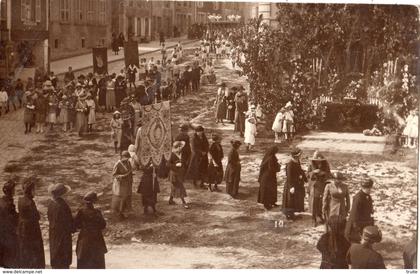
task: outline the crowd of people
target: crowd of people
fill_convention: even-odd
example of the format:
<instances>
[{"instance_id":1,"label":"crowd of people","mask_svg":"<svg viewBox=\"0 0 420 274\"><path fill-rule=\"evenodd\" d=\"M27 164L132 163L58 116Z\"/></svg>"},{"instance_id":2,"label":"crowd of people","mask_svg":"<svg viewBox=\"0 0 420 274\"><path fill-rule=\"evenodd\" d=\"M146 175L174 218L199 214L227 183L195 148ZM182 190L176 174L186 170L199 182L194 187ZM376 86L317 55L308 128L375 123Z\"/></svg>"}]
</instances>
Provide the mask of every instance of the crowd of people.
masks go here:
<instances>
[{"instance_id":1,"label":"crowd of people","mask_svg":"<svg viewBox=\"0 0 420 274\"><path fill-rule=\"evenodd\" d=\"M29 133L35 121L37 132L43 132L46 123L52 131L58 119L62 124L64 132L75 127L79 134L94 130L96 111L108 111L114 113L110 125L115 152L120 154L120 159L115 163L112 173L112 214L120 220L124 220L132 210L133 184L136 170L142 170L137 192L141 195L145 214L159 215L156 206L160 192L159 179L168 177L171 184L168 205L176 205L175 199L179 199L186 210L192 206L186 202L187 192L186 181L198 188L207 189L211 192L220 191L220 185L225 181L227 194L236 199L240 199L241 167L240 147L243 142L235 138L230 141L231 147L227 155L227 166L223 167L224 152L219 134L212 134L210 143L202 126L181 125L179 134L174 138L170 160L159 168L139 165L137 154L142 127L140 106L179 97L200 90L201 68L199 60L194 60L192 68L187 65L182 73L176 67L179 60L172 63L173 56L159 62L142 60L143 68L129 67L118 75L100 77L93 74L76 78L70 67L65 76L63 85L51 77L25 90L21 103L25 106L25 133ZM308 191L308 202L312 217L313 225L326 224L326 231L319 240L316 247L322 255L321 268L386 268L383 258L372 246L382 240L382 234L374 219L374 208L371 193L374 183L372 179L368 177L360 183L360 190L350 203L350 193L343 174L331 171L327 159L318 152L314 153L307 171L303 170L300 159L302 152L299 148L292 148L286 170L281 207L286 219L292 222L300 221ZM78 268L105 268L105 254L107 250L102 232L106 226L102 213L93 206L99 197L95 192L87 192L83 199L83 207L74 215L63 197L72 190L68 185L57 183L48 188L51 198L48 203L49 236L51 268L68 269L72 262L72 234L79 232L76 250ZM39 182L34 176L23 181L23 196L18 198L17 211L14 202L16 180L9 180L4 184L3 191L5 195L0 201L0 219L5 220L0 229L0 266L12 268L45 268L44 245L39 222L40 215L34 201L35 191ZM244 139L248 151L254 146L259 109L249 99L242 85L229 89L223 82L217 91L215 105L215 120L221 124L226 120L235 124L234 130ZM277 143L293 138L293 114L290 101L278 114L273 125L276 136L275 144L266 151L260 165L258 180L259 189L256 201L268 211L278 207L277 173L282 169L276 155L280 152ZM404 254L406 268L412 268L416 250L410 246ZM136 75L144 81L144 85L136 85ZM194 79L194 69L200 71ZM194 132L190 138L189 131L192 127ZM174 50L177 59L180 50ZM131 81L133 88L126 87Z\"/></svg>"}]
</instances>

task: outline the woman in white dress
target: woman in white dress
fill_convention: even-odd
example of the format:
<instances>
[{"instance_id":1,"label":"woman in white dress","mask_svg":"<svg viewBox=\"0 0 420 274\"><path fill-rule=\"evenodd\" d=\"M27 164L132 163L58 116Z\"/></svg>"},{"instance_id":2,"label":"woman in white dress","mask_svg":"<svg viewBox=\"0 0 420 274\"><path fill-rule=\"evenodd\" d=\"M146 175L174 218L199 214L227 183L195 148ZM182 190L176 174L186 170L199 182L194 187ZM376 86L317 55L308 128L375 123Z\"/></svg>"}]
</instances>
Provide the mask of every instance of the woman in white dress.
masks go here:
<instances>
[{"instance_id":1,"label":"woman in white dress","mask_svg":"<svg viewBox=\"0 0 420 274\"><path fill-rule=\"evenodd\" d=\"M418 113L414 110L412 110L406 119L406 125L403 132L403 136L405 137L405 142L404 147L408 147L412 148L416 147L418 136Z\"/></svg>"},{"instance_id":2,"label":"woman in white dress","mask_svg":"<svg viewBox=\"0 0 420 274\"><path fill-rule=\"evenodd\" d=\"M247 144L246 150L249 152L255 144L255 137L257 133L256 119L252 116L249 116L245 121L245 122L244 143Z\"/></svg>"},{"instance_id":3,"label":"woman in white dress","mask_svg":"<svg viewBox=\"0 0 420 274\"><path fill-rule=\"evenodd\" d=\"M283 133L284 115L285 109L283 108L281 108L278 112L273 123L272 128L275 134L275 143L280 143L282 142L284 137L282 134Z\"/></svg>"},{"instance_id":4,"label":"woman in white dress","mask_svg":"<svg viewBox=\"0 0 420 274\"><path fill-rule=\"evenodd\" d=\"M291 102L288 102L285 107L284 118L283 126L283 130L282 130L285 135L285 139L289 141L292 139L295 132L294 121L294 114L292 110L292 106Z\"/></svg>"},{"instance_id":5,"label":"woman in white dress","mask_svg":"<svg viewBox=\"0 0 420 274\"><path fill-rule=\"evenodd\" d=\"M87 130L88 132L92 132L93 128L93 126L96 122L96 115L95 106L95 102L93 99L91 94L89 92L87 98L86 102L88 110L88 126Z\"/></svg>"}]
</instances>

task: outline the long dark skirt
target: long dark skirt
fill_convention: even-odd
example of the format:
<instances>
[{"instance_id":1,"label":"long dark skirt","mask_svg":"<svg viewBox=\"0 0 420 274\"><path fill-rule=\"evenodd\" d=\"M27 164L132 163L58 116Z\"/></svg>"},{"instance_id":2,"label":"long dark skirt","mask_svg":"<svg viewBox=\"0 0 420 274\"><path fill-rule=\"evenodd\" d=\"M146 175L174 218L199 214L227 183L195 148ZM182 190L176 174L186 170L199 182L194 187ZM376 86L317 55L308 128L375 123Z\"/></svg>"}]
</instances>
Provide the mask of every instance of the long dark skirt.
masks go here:
<instances>
[{"instance_id":1,"label":"long dark skirt","mask_svg":"<svg viewBox=\"0 0 420 274\"><path fill-rule=\"evenodd\" d=\"M228 164L225 175L226 187L226 192L232 196L236 196L238 193L239 188L240 176L241 168L230 166L232 165Z\"/></svg>"},{"instance_id":2,"label":"long dark skirt","mask_svg":"<svg viewBox=\"0 0 420 274\"><path fill-rule=\"evenodd\" d=\"M105 269L105 255L103 254L90 254L92 255L88 258L81 258L77 260L77 269Z\"/></svg>"}]
</instances>

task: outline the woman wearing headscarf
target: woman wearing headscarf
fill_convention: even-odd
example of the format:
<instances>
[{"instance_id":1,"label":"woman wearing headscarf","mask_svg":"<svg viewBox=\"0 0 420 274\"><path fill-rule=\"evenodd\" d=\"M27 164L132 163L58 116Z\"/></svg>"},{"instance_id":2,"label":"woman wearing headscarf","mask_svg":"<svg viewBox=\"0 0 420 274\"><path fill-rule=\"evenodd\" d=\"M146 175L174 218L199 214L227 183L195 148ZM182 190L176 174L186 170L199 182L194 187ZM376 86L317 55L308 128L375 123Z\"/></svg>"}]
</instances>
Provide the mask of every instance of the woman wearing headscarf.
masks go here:
<instances>
[{"instance_id":1,"label":"woman wearing headscarf","mask_svg":"<svg viewBox=\"0 0 420 274\"><path fill-rule=\"evenodd\" d=\"M257 202L264 205L267 210L271 209L276 204L277 200L277 179L276 175L280 170L280 165L276 157L276 153L278 153L278 146L272 146L265 154L261 163L258 181L260 184Z\"/></svg>"},{"instance_id":2,"label":"woman wearing headscarf","mask_svg":"<svg viewBox=\"0 0 420 274\"><path fill-rule=\"evenodd\" d=\"M329 164L325 157L317 151L315 151L312 159L308 169L309 185L308 184L309 200L309 210L312 214L312 217L314 226L318 225L318 218L322 224L325 221L322 212L322 207L323 195L326 184L326 180L330 177L331 174Z\"/></svg>"},{"instance_id":3,"label":"woman wearing headscarf","mask_svg":"<svg viewBox=\"0 0 420 274\"><path fill-rule=\"evenodd\" d=\"M226 116L226 109L227 109L225 93L226 93L226 84L223 82L217 92L215 103L216 113L216 123L220 123L224 124L223 121L223 120Z\"/></svg>"},{"instance_id":4,"label":"woman wearing headscarf","mask_svg":"<svg viewBox=\"0 0 420 274\"><path fill-rule=\"evenodd\" d=\"M191 147L192 153L187 174L187 178L193 180L193 183L196 187L197 181L201 181L200 187L204 188L204 183L207 179L208 157L209 144L204 132L204 128L202 126L198 126L195 130L195 133L192 138L191 143Z\"/></svg>"},{"instance_id":5,"label":"woman wearing headscarf","mask_svg":"<svg viewBox=\"0 0 420 274\"><path fill-rule=\"evenodd\" d=\"M208 171L209 175L208 182L209 180L209 189L212 193L214 191L212 190L218 191L218 184L222 183L223 177L223 169L222 160L224 156L223 149L221 145L221 139L220 135L216 134L215 133L212 137L213 142L211 145L209 150L210 158ZM214 189L212 188L212 184L214 184Z\"/></svg>"},{"instance_id":6,"label":"woman wearing headscarf","mask_svg":"<svg viewBox=\"0 0 420 274\"><path fill-rule=\"evenodd\" d=\"M238 150L241 144L241 142L236 140L232 140L231 142L232 148L228 156L228 161L225 173L225 177L224 179L226 183L226 192L234 198L238 195L239 183L241 179L240 175L241 169L241 165Z\"/></svg>"},{"instance_id":7,"label":"woman wearing headscarf","mask_svg":"<svg viewBox=\"0 0 420 274\"><path fill-rule=\"evenodd\" d=\"M112 203L111 207L114 214L120 218L121 220L127 217L123 214L127 211L131 210L132 182L133 184L133 174L131 165L129 161L130 157L130 153L127 151L123 151L121 154L121 158L114 166L112 176L113 174L113 192Z\"/></svg>"},{"instance_id":8,"label":"woman wearing headscarf","mask_svg":"<svg viewBox=\"0 0 420 274\"><path fill-rule=\"evenodd\" d=\"M184 171L186 167L182 155L182 150L185 145L185 141L175 141L172 148L172 153L169 161L170 171L169 176L171 184L171 192L169 202L170 205L174 205L176 203L172 200L175 198L180 198L185 209L188 209L189 207L184 198L188 195L183 184L184 178Z\"/></svg>"},{"instance_id":9,"label":"woman wearing headscarf","mask_svg":"<svg viewBox=\"0 0 420 274\"><path fill-rule=\"evenodd\" d=\"M321 237L318 242L316 247L321 252L322 258L320 269L348 269L348 265L346 257L348 251L350 247L350 244L344 236L344 231L346 223L346 218L342 216L335 215L330 217L327 224L327 231Z\"/></svg>"},{"instance_id":10,"label":"woman wearing headscarf","mask_svg":"<svg viewBox=\"0 0 420 274\"><path fill-rule=\"evenodd\" d=\"M296 219L295 212L300 212L304 211L304 207L305 189L304 184L307 180L305 173L302 169L300 162L300 158L302 151L298 148L294 148L291 153L291 160L287 163L286 170L286 181L284 185L283 196L283 202L282 204L283 212L288 220L293 220Z\"/></svg>"},{"instance_id":11,"label":"woman wearing headscarf","mask_svg":"<svg viewBox=\"0 0 420 274\"><path fill-rule=\"evenodd\" d=\"M71 210L67 203L63 198L64 195L70 191L70 187L60 183L50 186L48 190L52 197L48 202L48 208L47 213L49 224L50 259L51 267L54 269L69 269L72 262L72 235L75 231L75 227Z\"/></svg>"},{"instance_id":12,"label":"woman wearing headscarf","mask_svg":"<svg viewBox=\"0 0 420 274\"><path fill-rule=\"evenodd\" d=\"M14 202L15 188L16 184L14 180L9 180L4 184L3 189L4 196L0 200L0 218L1 222L0 231L0 267L9 268L18 268L18 255L17 251L18 241L17 235L18 215Z\"/></svg>"},{"instance_id":13,"label":"woman wearing headscarf","mask_svg":"<svg viewBox=\"0 0 420 274\"><path fill-rule=\"evenodd\" d=\"M77 213L74 220L75 225L78 230L80 230L78 237L76 249L77 259L77 269L105 269L105 255L107 250L102 232L106 226L106 222L99 209L94 208L94 203L98 200L96 192L89 192L83 197L84 205Z\"/></svg>"},{"instance_id":14,"label":"woman wearing headscarf","mask_svg":"<svg viewBox=\"0 0 420 274\"><path fill-rule=\"evenodd\" d=\"M33 176L24 181L23 186L23 190L24 196L18 199L18 204L19 218L17 231L18 237L19 268L32 269L45 269L45 260L43 240L39 220L40 222L40 215L33 199L35 195L35 186L36 180Z\"/></svg>"},{"instance_id":15,"label":"woman wearing headscarf","mask_svg":"<svg viewBox=\"0 0 420 274\"><path fill-rule=\"evenodd\" d=\"M322 208L323 216L328 220L331 216L338 215L343 217L347 217L350 209L350 196L348 186L342 182L344 180L344 176L340 173L337 172L333 174L333 178L326 181L327 184L324 191L323 198Z\"/></svg>"}]
</instances>

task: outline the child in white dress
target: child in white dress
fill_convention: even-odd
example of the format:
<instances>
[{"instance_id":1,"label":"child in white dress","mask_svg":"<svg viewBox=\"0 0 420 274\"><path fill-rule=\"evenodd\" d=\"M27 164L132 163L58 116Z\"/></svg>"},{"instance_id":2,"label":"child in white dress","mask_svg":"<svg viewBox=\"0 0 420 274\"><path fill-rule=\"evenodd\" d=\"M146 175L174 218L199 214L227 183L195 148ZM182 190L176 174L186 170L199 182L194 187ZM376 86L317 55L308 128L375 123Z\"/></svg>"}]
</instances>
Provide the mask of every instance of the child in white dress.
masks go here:
<instances>
[{"instance_id":1,"label":"child in white dress","mask_svg":"<svg viewBox=\"0 0 420 274\"><path fill-rule=\"evenodd\" d=\"M283 134L282 136L283 130L284 114L285 109L283 108L281 108L278 112L273 123L272 128L275 134L275 143L281 143L283 138Z\"/></svg>"},{"instance_id":2,"label":"child in white dress","mask_svg":"<svg viewBox=\"0 0 420 274\"><path fill-rule=\"evenodd\" d=\"M247 144L247 149L246 147L247 152L251 150L252 146L254 146L255 142L255 137L257 133L256 119L252 116L249 116L245 121L245 122L244 143Z\"/></svg>"}]
</instances>

